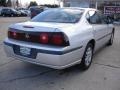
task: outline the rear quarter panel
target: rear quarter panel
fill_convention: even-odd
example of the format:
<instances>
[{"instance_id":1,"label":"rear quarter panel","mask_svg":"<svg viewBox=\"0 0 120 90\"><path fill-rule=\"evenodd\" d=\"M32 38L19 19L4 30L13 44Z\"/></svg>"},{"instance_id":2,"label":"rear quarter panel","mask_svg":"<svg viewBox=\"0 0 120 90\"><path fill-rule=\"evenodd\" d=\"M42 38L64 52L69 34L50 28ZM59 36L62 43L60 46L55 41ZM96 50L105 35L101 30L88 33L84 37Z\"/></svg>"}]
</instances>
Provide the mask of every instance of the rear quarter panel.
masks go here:
<instances>
[{"instance_id":1,"label":"rear quarter panel","mask_svg":"<svg viewBox=\"0 0 120 90\"><path fill-rule=\"evenodd\" d=\"M76 48L82 46L82 48L80 52L82 53L81 58L83 55L84 51L86 47L86 46L90 40L94 39L93 30L92 26L85 21L84 22L75 24L74 26L66 28L67 30L62 29L63 32L68 36L70 44L69 48Z\"/></svg>"}]
</instances>

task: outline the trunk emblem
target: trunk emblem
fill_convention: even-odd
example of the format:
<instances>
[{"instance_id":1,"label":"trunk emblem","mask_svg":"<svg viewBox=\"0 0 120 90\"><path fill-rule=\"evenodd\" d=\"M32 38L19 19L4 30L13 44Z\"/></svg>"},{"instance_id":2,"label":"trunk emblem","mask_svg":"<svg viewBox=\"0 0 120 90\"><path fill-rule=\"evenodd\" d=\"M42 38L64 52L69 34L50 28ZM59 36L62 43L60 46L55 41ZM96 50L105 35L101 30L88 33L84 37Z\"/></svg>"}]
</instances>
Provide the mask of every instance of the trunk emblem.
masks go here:
<instances>
[{"instance_id":1,"label":"trunk emblem","mask_svg":"<svg viewBox=\"0 0 120 90\"><path fill-rule=\"evenodd\" d=\"M29 39L30 38L29 34L25 34L25 38Z\"/></svg>"}]
</instances>

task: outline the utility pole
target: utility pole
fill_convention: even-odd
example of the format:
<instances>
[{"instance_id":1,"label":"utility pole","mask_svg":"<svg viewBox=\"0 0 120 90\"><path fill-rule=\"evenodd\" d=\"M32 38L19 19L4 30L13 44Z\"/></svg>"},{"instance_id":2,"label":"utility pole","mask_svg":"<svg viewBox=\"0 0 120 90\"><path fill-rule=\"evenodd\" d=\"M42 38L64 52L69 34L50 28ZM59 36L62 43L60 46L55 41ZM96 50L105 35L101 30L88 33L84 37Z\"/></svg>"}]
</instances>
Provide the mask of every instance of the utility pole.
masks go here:
<instances>
[{"instance_id":1,"label":"utility pole","mask_svg":"<svg viewBox=\"0 0 120 90\"><path fill-rule=\"evenodd\" d=\"M58 0L58 4L60 8L60 6L61 0Z\"/></svg>"},{"instance_id":2,"label":"utility pole","mask_svg":"<svg viewBox=\"0 0 120 90\"><path fill-rule=\"evenodd\" d=\"M19 0L20 5L19 3L20 7L21 7L22 3L21 4L21 0Z\"/></svg>"},{"instance_id":3,"label":"utility pole","mask_svg":"<svg viewBox=\"0 0 120 90\"><path fill-rule=\"evenodd\" d=\"M60 7L64 7L64 0L59 0L59 5Z\"/></svg>"},{"instance_id":4,"label":"utility pole","mask_svg":"<svg viewBox=\"0 0 120 90\"><path fill-rule=\"evenodd\" d=\"M98 8L98 1L96 0L95 7L97 10Z\"/></svg>"},{"instance_id":5,"label":"utility pole","mask_svg":"<svg viewBox=\"0 0 120 90\"><path fill-rule=\"evenodd\" d=\"M54 1L54 7L55 5L55 0Z\"/></svg>"}]
</instances>

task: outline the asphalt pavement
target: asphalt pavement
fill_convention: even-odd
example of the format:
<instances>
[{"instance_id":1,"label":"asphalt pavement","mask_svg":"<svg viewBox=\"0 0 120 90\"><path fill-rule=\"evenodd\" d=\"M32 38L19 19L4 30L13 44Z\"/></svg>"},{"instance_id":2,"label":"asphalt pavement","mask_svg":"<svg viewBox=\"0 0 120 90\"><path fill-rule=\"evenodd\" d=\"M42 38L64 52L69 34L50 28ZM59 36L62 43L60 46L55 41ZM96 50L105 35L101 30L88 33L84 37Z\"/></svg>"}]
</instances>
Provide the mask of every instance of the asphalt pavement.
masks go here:
<instances>
[{"instance_id":1,"label":"asphalt pavement","mask_svg":"<svg viewBox=\"0 0 120 90\"><path fill-rule=\"evenodd\" d=\"M113 45L108 47L104 47L95 54L94 57L92 65L87 71L82 71L76 66L70 68L65 70L57 70L28 63L13 59L14 58L10 58L6 57L3 47L4 47L3 42L7 34L7 30L9 25L17 22L21 22L29 20L29 18L27 18L21 17L23 18L17 17L19 18L0 18L0 90L120 90L120 26L116 26L115 28L116 28L114 43Z\"/></svg>"}]
</instances>

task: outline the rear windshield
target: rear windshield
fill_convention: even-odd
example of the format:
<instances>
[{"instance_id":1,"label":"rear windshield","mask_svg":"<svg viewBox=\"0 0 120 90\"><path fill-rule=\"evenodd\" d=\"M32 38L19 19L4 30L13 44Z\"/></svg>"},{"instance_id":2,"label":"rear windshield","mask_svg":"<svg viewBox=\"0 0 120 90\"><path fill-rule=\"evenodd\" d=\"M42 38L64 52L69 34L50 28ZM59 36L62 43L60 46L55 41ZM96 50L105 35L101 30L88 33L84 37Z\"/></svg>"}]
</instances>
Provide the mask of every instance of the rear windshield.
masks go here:
<instances>
[{"instance_id":1,"label":"rear windshield","mask_svg":"<svg viewBox=\"0 0 120 90\"><path fill-rule=\"evenodd\" d=\"M41 13L32 19L33 22L49 22L64 23L75 23L79 21L84 11L85 10L79 9L49 9L51 10L47 10Z\"/></svg>"},{"instance_id":2,"label":"rear windshield","mask_svg":"<svg viewBox=\"0 0 120 90\"><path fill-rule=\"evenodd\" d=\"M34 12L39 12L43 11L43 8L41 7L32 7L31 6L30 11L32 12L36 11Z\"/></svg>"}]
</instances>

